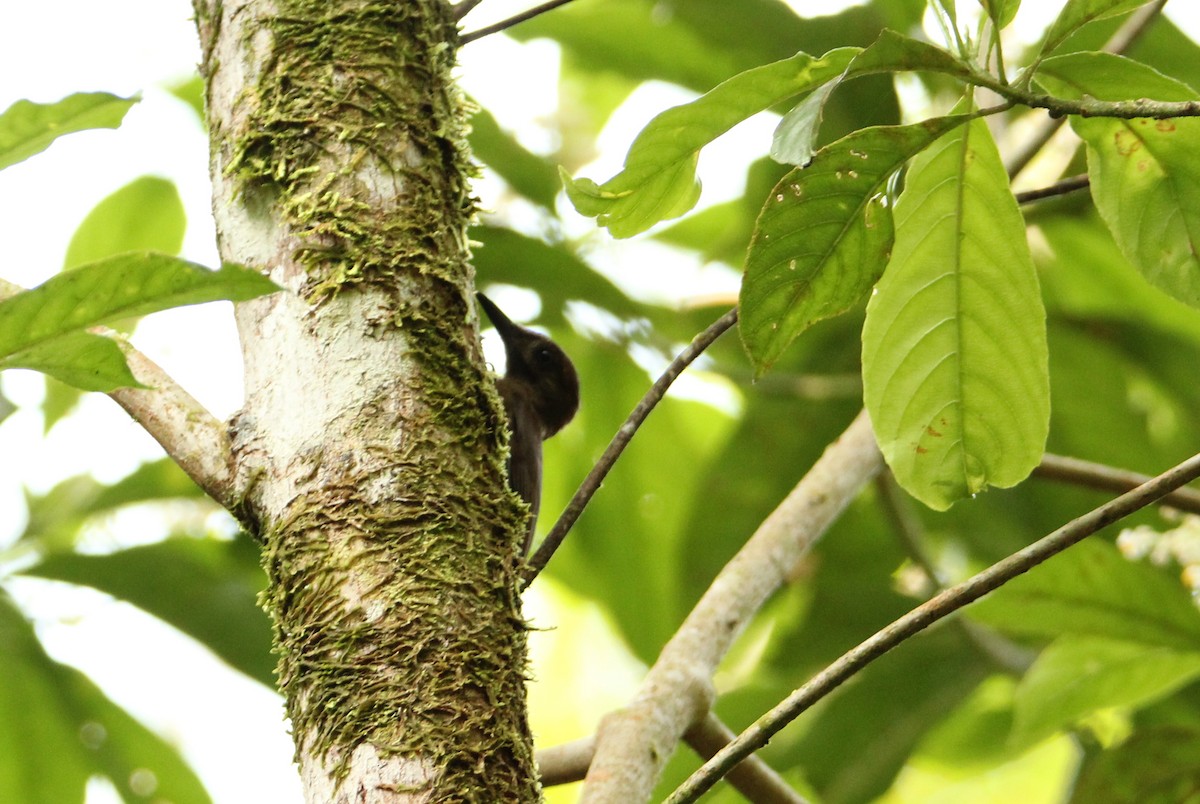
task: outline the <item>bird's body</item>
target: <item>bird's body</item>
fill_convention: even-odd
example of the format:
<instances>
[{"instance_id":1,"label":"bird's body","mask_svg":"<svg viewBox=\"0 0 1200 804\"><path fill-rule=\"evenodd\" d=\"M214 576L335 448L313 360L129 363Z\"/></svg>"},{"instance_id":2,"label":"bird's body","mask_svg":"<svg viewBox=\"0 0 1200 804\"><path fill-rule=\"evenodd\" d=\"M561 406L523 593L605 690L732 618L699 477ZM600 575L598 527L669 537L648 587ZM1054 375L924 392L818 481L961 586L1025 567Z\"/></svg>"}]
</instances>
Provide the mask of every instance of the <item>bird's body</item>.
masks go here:
<instances>
[{"instance_id":1,"label":"bird's body","mask_svg":"<svg viewBox=\"0 0 1200 804\"><path fill-rule=\"evenodd\" d=\"M528 553L540 505L542 470L542 441L554 435L573 418L579 406L579 383L573 365L562 349L545 336L515 324L483 294L477 294L477 298L505 344L507 362L505 375L496 382L508 418L510 453L508 464L509 485L528 505L532 513L522 553Z\"/></svg>"}]
</instances>

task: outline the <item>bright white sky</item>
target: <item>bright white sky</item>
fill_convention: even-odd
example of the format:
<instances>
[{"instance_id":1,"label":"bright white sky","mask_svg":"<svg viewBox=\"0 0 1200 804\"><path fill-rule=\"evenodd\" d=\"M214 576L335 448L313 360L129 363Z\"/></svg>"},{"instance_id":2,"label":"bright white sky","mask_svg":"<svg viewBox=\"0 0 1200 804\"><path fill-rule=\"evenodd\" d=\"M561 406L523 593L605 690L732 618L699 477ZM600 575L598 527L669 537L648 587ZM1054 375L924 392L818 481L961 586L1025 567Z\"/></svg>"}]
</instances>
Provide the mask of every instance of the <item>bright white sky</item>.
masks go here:
<instances>
[{"instance_id":1,"label":"bright white sky","mask_svg":"<svg viewBox=\"0 0 1200 804\"><path fill-rule=\"evenodd\" d=\"M83 89L145 95L120 130L71 135L38 156L0 173L0 212L7 252L0 276L29 287L57 272L72 230L97 201L139 175L158 174L176 181L190 216L184 256L212 266L217 263L209 206L207 142L190 111L160 88L193 72L198 56L188 0L41 0L5 3L0 20L0 110L20 98L49 102ZM56 658L80 666L123 706L181 745L218 803L301 801L278 697L224 667L201 647L126 606L88 592L68 594L31 580L10 585L35 616L37 629ZM162 452L105 397L90 395L80 412L41 438L39 376L8 371L0 381L7 396L26 407L0 426L0 545L7 545L23 525L22 487L42 492L66 476L84 471L111 482ZM224 419L240 405L240 358L228 305L215 304L154 315L139 327L136 342L217 415ZM543 149L547 139L537 120L552 114L557 105L556 46L542 41L521 46L500 35L471 44L463 51L462 82L532 149ZM635 292L660 297L679 287L732 291L731 274L640 243L612 245L599 238L596 259L602 265L662 265L648 282L628 273L623 276ZM702 163L706 204L739 195L742 190L733 167L766 150L775 120L762 115L706 151ZM657 111L692 97L674 87L657 85L644 88L617 115L601 141L604 154L585 174L601 180L615 172L634 133ZM96 548L129 543L128 532L159 534L159 519L135 513L115 522L94 538ZM593 718L618 701L637 679L633 667L582 718L575 732L553 735L556 740L583 735ZM487 0L468 18L470 30L534 4L534 0ZM1193 3L1173 3L1167 9L1198 38L1200 13ZM1018 22L1032 25L1061 4L1025 2ZM535 650L559 654L573 647L553 634L535 634ZM534 595L529 602L539 623L562 624L549 616L546 598ZM798 11L831 13L839 3L793 0ZM572 232L590 232L593 224L568 214L566 224ZM97 787L89 801L114 801L113 793ZM498 195L486 183L479 190L485 206ZM593 616L582 632L593 634L603 625ZM723 166L720 171L703 171L704 162ZM591 684L584 665L578 680Z\"/></svg>"}]
</instances>

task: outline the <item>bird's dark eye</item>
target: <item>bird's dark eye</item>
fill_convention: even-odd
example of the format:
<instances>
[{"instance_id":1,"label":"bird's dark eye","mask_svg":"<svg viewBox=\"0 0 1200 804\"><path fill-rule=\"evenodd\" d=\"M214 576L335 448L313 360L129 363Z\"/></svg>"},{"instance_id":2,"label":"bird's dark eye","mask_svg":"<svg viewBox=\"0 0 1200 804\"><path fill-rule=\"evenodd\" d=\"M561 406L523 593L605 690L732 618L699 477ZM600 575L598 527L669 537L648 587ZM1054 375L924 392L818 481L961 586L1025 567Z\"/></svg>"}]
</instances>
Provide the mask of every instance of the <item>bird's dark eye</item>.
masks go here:
<instances>
[{"instance_id":1,"label":"bird's dark eye","mask_svg":"<svg viewBox=\"0 0 1200 804\"><path fill-rule=\"evenodd\" d=\"M542 368L546 368L554 365L556 361L553 347L544 344L538 346L533 353L533 359L537 367Z\"/></svg>"}]
</instances>

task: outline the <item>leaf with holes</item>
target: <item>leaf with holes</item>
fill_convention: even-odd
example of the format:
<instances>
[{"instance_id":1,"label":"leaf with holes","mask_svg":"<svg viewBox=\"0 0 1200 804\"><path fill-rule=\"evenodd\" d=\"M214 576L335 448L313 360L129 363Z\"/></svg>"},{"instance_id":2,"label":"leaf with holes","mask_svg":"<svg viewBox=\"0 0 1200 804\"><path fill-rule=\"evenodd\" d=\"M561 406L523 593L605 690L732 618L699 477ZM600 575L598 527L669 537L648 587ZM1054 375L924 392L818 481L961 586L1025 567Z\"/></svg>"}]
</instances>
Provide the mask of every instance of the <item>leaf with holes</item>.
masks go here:
<instances>
[{"instance_id":1,"label":"leaf with holes","mask_svg":"<svg viewBox=\"0 0 1200 804\"><path fill-rule=\"evenodd\" d=\"M761 211L749 249L740 297L740 333L759 376L767 370L796 336L817 321L843 312L864 296L882 273L893 238L891 210L885 205L883 191L888 178L906 161L946 132L966 122L966 115L927 120L914 125L868 128L850 135L822 149L807 167L791 171L778 183Z\"/></svg>"},{"instance_id":2,"label":"leaf with holes","mask_svg":"<svg viewBox=\"0 0 1200 804\"><path fill-rule=\"evenodd\" d=\"M1200 120L1191 117L1171 120L1085 118L1071 117L1072 126L1086 143L1092 196L1103 219L1123 253L1150 283L1191 306L1200 306L1200 164L1195 155L1196 142L1200 142ZM1056 94L1072 97L1087 95L1102 100L1124 100L1135 96L1168 101L1191 101L1200 97L1188 86L1161 74L1146 65L1112 54L1080 53L1046 60L1037 81Z\"/></svg>"},{"instance_id":3,"label":"leaf with holes","mask_svg":"<svg viewBox=\"0 0 1200 804\"><path fill-rule=\"evenodd\" d=\"M863 332L864 398L883 454L902 486L929 506L941 510L990 486L1014 486L1032 470L1043 452L1049 421L1049 390L1045 314L1021 216L987 125L978 119L947 134L915 159L895 211L896 239L891 260L869 304Z\"/></svg>"}]
</instances>

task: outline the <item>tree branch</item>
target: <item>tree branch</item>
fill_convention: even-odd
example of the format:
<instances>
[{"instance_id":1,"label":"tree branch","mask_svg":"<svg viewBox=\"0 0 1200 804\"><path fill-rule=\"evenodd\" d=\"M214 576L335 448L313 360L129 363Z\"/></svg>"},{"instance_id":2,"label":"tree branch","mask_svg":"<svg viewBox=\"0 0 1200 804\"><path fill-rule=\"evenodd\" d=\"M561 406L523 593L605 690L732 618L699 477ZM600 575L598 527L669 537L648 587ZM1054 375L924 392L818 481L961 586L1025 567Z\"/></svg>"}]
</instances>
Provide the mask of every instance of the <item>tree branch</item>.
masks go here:
<instances>
[{"instance_id":1,"label":"tree branch","mask_svg":"<svg viewBox=\"0 0 1200 804\"><path fill-rule=\"evenodd\" d=\"M763 523L732 560L722 569L648 672L634 701L625 709L603 719L597 738L597 747L581 800L590 804L646 800L681 736L706 717L713 694L711 676L739 633L873 475L883 466L867 414L861 412L837 441L830 445L814 466Z\"/></svg>"},{"instance_id":2,"label":"tree branch","mask_svg":"<svg viewBox=\"0 0 1200 804\"><path fill-rule=\"evenodd\" d=\"M1046 453L1039 466L1034 469L1033 475L1041 478L1114 493L1124 493L1152 480L1150 476L1080 459ZM1188 488L1181 488L1163 496L1158 502L1187 513L1200 514L1200 491Z\"/></svg>"},{"instance_id":3,"label":"tree branch","mask_svg":"<svg viewBox=\"0 0 1200 804\"><path fill-rule=\"evenodd\" d=\"M674 380L721 335L737 322L737 308L733 308L696 337L672 362L647 392L616 433L603 454L581 485L551 530L530 559L524 575L524 587L528 586L548 562L595 493L614 464L646 418L662 399Z\"/></svg>"},{"instance_id":4,"label":"tree branch","mask_svg":"<svg viewBox=\"0 0 1200 804\"><path fill-rule=\"evenodd\" d=\"M1090 180L1086 173L1061 180L1047 187L1015 193L1016 200L1020 204L1027 204L1035 201L1067 194L1090 187Z\"/></svg>"},{"instance_id":5,"label":"tree branch","mask_svg":"<svg viewBox=\"0 0 1200 804\"><path fill-rule=\"evenodd\" d=\"M509 28L564 5L573 0L550 0L535 7L494 24L470 32L460 36L459 41L460 46ZM461 19L460 15L455 19Z\"/></svg>"},{"instance_id":6,"label":"tree branch","mask_svg":"<svg viewBox=\"0 0 1200 804\"><path fill-rule=\"evenodd\" d=\"M1106 526L1152 503L1200 475L1200 455L1196 455L1146 483L1072 521L1030 546L1000 561L964 582L946 590L887 626L842 656L751 726L683 784L666 800L666 804L686 804L694 801L714 784L736 763L768 742L773 735L868 664L910 637Z\"/></svg>"},{"instance_id":7,"label":"tree branch","mask_svg":"<svg viewBox=\"0 0 1200 804\"><path fill-rule=\"evenodd\" d=\"M230 441L225 426L180 386L160 367L133 347L124 336L108 328L96 327L88 331L113 339L121 349L132 373L146 389L120 388L107 394L154 438L193 481L222 507L232 511L236 509L238 497L231 465ZM23 291L19 286L0 279L0 302Z\"/></svg>"}]
</instances>

